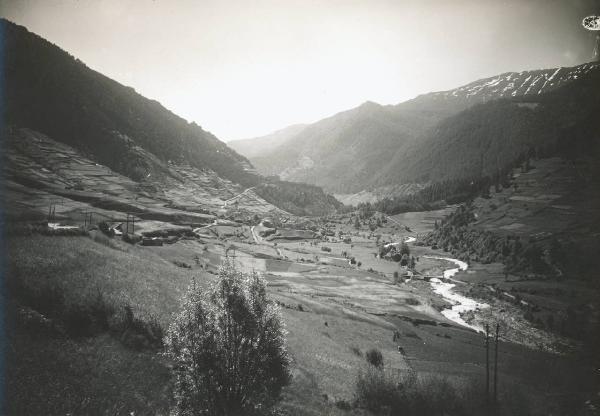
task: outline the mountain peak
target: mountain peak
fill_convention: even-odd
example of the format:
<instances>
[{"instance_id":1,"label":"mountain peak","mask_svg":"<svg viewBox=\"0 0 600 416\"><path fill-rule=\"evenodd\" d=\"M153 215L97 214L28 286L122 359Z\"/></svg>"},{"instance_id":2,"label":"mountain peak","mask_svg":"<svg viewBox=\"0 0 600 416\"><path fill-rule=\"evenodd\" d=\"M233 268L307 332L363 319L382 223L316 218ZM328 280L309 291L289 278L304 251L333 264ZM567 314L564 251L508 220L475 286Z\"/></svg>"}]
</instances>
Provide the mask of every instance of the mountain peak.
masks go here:
<instances>
[{"instance_id":1,"label":"mountain peak","mask_svg":"<svg viewBox=\"0 0 600 416\"><path fill-rule=\"evenodd\" d=\"M359 108L378 108L382 107L381 105L375 102L369 100L367 101L366 101L359 106Z\"/></svg>"}]
</instances>

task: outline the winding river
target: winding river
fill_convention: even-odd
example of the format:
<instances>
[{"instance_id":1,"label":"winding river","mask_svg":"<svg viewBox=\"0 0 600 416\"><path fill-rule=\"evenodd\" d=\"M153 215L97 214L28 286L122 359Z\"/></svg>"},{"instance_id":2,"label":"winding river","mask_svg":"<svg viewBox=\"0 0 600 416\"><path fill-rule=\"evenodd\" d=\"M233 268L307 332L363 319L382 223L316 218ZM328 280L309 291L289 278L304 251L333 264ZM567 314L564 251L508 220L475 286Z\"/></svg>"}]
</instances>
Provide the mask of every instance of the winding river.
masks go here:
<instances>
[{"instance_id":1,"label":"winding river","mask_svg":"<svg viewBox=\"0 0 600 416\"><path fill-rule=\"evenodd\" d=\"M440 295L445 299L452 303L452 306L441 311L444 316L450 320L458 324L472 329L479 332L483 332L483 327L467 323L460 315L463 313L480 309L489 308L488 304L478 302L472 299L457 293L452 290L458 283L464 283L452 278L460 271L464 271L468 268L468 264L460 260L446 257L428 256L423 256L426 258L448 261L453 263L459 267L446 269L443 274L444 280L437 278L432 278L430 282L433 288L434 292Z\"/></svg>"}]
</instances>

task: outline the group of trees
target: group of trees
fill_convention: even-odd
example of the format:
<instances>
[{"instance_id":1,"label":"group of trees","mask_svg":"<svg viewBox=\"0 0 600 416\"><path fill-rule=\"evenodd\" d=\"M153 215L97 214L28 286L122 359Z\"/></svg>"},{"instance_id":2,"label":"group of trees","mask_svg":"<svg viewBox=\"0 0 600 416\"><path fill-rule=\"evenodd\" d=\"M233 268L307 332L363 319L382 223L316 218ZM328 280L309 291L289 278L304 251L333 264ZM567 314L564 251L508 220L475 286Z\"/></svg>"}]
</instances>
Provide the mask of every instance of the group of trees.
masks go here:
<instances>
[{"instance_id":1,"label":"group of trees","mask_svg":"<svg viewBox=\"0 0 600 416\"><path fill-rule=\"evenodd\" d=\"M378 245L378 254L380 258L387 258L392 261L397 262L402 266L414 269L416 264L416 259L411 254L410 248L408 244L403 241L399 246L395 245L388 245L382 244Z\"/></svg>"},{"instance_id":2,"label":"group of trees","mask_svg":"<svg viewBox=\"0 0 600 416\"><path fill-rule=\"evenodd\" d=\"M354 228L358 230L364 225L368 226L369 230L373 231L387 223L387 219L385 215L381 214L378 214L373 205L367 202L368 203L361 203L356 207L356 211L352 214L348 224L353 224Z\"/></svg>"}]
</instances>

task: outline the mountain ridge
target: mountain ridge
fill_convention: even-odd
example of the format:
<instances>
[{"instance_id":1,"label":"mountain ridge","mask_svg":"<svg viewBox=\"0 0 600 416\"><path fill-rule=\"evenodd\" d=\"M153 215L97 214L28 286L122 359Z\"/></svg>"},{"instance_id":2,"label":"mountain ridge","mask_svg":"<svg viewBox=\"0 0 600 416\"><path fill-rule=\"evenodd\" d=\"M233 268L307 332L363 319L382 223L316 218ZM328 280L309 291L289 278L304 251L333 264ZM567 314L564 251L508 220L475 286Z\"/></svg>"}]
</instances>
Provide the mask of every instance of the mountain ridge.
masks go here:
<instances>
[{"instance_id":1,"label":"mountain ridge","mask_svg":"<svg viewBox=\"0 0 600 416\"><path fill-rule=\"evenodd\" d=\"M436 126L444 120L478 104L504 99L523 97L538 97L575 81L598 67L597 63L586 63L577 66L505 73L481 79L450 90L422 94L410 100L394 105L383 105L367 102L358 107L338 113L305 127L298 135L259 157L251 157L250 161L256 166L258 171L272 175L277 174L286 180L307 182L322 186L328 191L341 194L348 194L372 190L379 187L413 182L415 178L399 178L395 176L392 181L384 178L394 176L380 172L393 170L399 159L426 136L434 134ZM348 172L347 166L352 166L352 171Z\"/></svg>"}]
</instances>

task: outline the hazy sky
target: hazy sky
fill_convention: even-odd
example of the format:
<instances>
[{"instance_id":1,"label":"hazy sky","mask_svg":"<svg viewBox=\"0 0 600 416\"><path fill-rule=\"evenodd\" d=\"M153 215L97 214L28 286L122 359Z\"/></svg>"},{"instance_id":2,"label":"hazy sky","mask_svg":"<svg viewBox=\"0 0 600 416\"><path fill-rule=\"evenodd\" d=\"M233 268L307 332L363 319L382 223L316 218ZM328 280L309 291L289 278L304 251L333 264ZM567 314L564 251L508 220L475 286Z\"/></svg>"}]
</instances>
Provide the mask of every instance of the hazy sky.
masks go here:
<instances>
[{"instance_id":1,"label":"hazy sky","mask_svg":"<svg viewBox=\"0 0 600 416\"><path fill-rule=\"evenodd\" d=\"M92 68L134 88L143 95L157 100L177 114L200 125L224 140L258 136L298 122L311 122L358 105L368 100L384 104L398 103L422 93L453 88L476 79L507 71L574 65L591 60L594 36L581 27L581 19L587 14L600 12L597 0L413 0L315 1L309 0L221 1L189 0L62 0L16 1L0 0L0 14L44 37L79 58Z\"/></svg>"}]
</instances>

